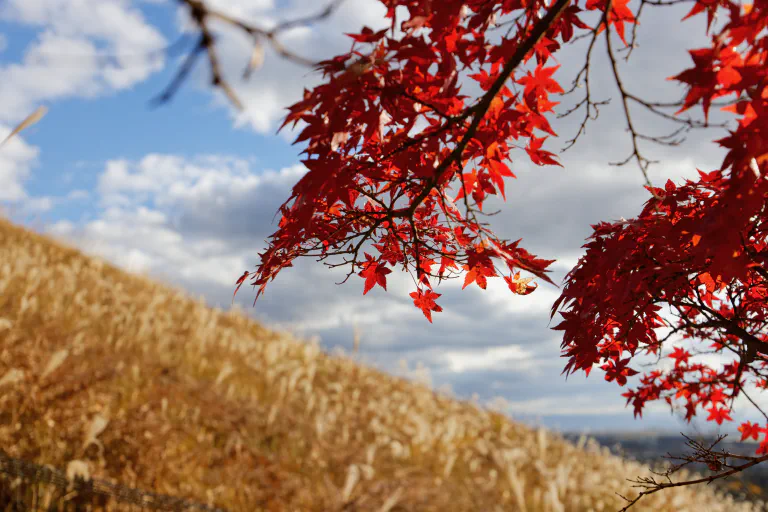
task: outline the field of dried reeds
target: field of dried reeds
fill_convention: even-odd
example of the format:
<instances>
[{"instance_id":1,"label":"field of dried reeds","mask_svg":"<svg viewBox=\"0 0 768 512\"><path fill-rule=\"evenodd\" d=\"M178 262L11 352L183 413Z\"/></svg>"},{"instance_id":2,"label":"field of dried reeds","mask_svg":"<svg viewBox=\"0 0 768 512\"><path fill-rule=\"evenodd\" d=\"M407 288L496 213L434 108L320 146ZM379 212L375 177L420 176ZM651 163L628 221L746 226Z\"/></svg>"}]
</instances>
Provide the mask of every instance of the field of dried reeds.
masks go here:
<instances>
[{"instance_id":1,"label":"field of dried reeds","mask_svg":"<svg viewBox=\"0 0 768 512\"><path fill-rule=\"evenodd\" d=\"M326 355L316 344L263 328L239 310L228 312L210 308L172 288L120 270L106 262L0 219L0 446L11 456L65 469L72 460L83 461L92 476L140 488L210 503L234 511L282 510L449 511L612 511L625 505L616 492L632 498L637 493L625 479L650 474L646 466L617 458L584 439L575 446L548 432L521 425L500 414L364 366L349 357ZM733 511L762 510L758 505L737 504L706 486L673 488L641 499L633 511Z\"/></svg>"}]
</instances>

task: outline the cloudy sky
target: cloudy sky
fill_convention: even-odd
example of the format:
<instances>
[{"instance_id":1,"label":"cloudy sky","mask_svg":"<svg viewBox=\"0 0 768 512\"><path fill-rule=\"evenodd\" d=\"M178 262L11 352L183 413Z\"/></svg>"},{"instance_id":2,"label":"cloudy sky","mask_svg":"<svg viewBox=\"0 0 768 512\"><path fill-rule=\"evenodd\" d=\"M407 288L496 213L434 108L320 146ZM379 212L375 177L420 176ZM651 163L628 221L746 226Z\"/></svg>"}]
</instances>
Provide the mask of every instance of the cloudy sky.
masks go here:
<instances>
[{"instance_id":1,"label":"cloudy sky","mask_svg":"<svg viewBox=\"0 0 768 512\"><path fill-rule=\"evenodd\" d=\"M268 235L277 229L276 211L304 171L289 133L275 134L285 107L299 99L303 88L317 84L320 77L267 51L265 64L247 83L239 79L251 50L243 35L223 29L218 46L225 73L247 108L241 115L208 86L209 69L203 60L171 103L151 110L148 103L169 83L193 38L186 15L173 0L7 0L0 4L0 139L40 104L50 108L46 118L0 149L0 202L16 222L61 238L132 271L144 273L205 298L210 305L229 309L235 281L246 270L254 270ZM235 301L258 321L308 337L318 336L326 349L351 348L355 324L360 330L362 359L393 374L421 363L429 370L434 387L449 386L459 397L504 398L512 418L566 430L657 429L679 431L685 425L664 406L649 406L643 420L634 420L617 384L605 382L599 368L587 379L581 372L566 379L561 373L566 361L558 356L560 339L548 312L559 291L546 283L528 297L513 296L499 279L491 280L486 292L472 286L462 291L460 279L444 283L437 289L443 309L430 325L408 297L413 282L399 271L388 276L388 293L377 287L362 299L363 280L355 277L338 287L346 272L303 259L277 277L253 308L253 288L244 286ZM503 210L490 224L500 238L523 239L523 246L539 256L555 260L553 279L559 283L578 258L592 223L637 215L648 197L638 167L607 165L628 156L630 145L615 87L609 77L604 43L599 43L592 61L595 98L612 100L575 146L560 156L564 167L532 167L524 153L510 155L518 179L507 181L507 203L488 201L486 211ZM666 78L690 66L686 49L704 46L704 17L679 23L686 11L675 7L657 11L647 8L638 35L639 46L621 70L628 88L650 100L677 101L684 90ZM295 52L313 59L327 58L350 48L344 33L385 26L383 6L374 0L348 0L331 18L311 27L299 27L283 34L282 41ZM723 154L711 141L722 136L722 128L693 132L680 148L645 145L646 154L661 161L650 173L654 184L696 176L696 167L706 171L718 168ZM318 9L318 0L209 0L209 4L265 27ZM586 41L559 54L561 84L568 85L582 64ZM549 149L557 151L576 133L577 117L551 121L560 138L549 140ZM663 134L677 126L637 111L633 113L645 133ZM750 409L741 404L736 411L743 418ZM575 98L563 99L562 112Z\"/></svg>"}]
</instances>

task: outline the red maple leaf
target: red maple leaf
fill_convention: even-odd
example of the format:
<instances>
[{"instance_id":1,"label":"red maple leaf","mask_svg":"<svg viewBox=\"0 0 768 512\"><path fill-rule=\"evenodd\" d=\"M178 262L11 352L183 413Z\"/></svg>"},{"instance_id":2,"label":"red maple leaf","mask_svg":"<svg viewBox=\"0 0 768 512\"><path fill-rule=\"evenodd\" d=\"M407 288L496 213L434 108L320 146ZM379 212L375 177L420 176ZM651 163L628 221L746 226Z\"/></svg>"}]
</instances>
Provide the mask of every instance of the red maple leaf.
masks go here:
<instances>
[{"instance_id":1,"label":"red maple leaf","mask_svg":"<svg viewBox=\"0 0 768 512\"><path fill-rule=\"evenodd\" d=\"M250 275L250 271L245 271L241 276L236 282L237 287L234 293L233 292L233 297L232 304L234 301L234 297L235 299L236 294L244 281Z\"/></svg>"},{"instance_id":2,"label":"red maple leaf","mask_svg":"<svg viewBox=\"0 0 768 512\"><path fill-rule=\"evenodd\" d=\"M504 280L507 282L508 286L513 293L520 295L527 295L533 292L538 286L529 284L533 278L520 278L520 272L518 272L513 276L504 276Z\"/></svg>"},{"instance_id":3,"label":"red maple leaf","mask_svg":"<svg viewBox=\"0 0 768 512\"><path fill-rule=\"evenodd\" d=\"M671 353L668 357L675 359L675 366L676 368L683 363L687 363L691 355L689 352L679 347L675 347L672 354Z\"/></svg>"},{"instance_id":4,"label":"red maple leaf","mask_svg":"<svg viewBox=\"0 0 768 512\"><path fill-rule=\"evenodd\" d=\"M493 263L488 252L480 244L476 249L467 251L468 259L468 263L462 266L467 272L462 289L466 288L470 284L475 281L481 289L486 289L487 283L487 277L497 276Z\"/></svg>"},{"instance_id":5,"label":"red maple leaf","mask_svg":"<svg viewBox=\"0 0 768 512\"><path fill-rule=\"evenodd\" d=\"M739 65L739 59L737 54L731 50L712 48L688 50L695 66L667 79L676 80L690 86L683 105L675 114L683 112L700 101L702 102L706 121L712 100L729 93L727 87L739 82L740 76L735 66Z\"/></svg>"},{"instance_id":6,"label":"red maple leaf","mask_svg":"<svg viewBox=\"0 0 768 512\"><path fill-rule=\"evenodd\" d=\"M716 421L719 426L725 420L732 421L732 418L730 417L728 409L722 407L717 409L717 406L714 406L708 410L710 414L707 419L707 421Z\"/></svg>"},{"instance_id":7,"label":"red maple leaf","mask_svg":"<svg viewBox=\"0 0 768 512\"><path fill-rule=\"evenodd\" d=\"M366 279L363 294L363 295L367 294L377 283L386 291L386 275L392 272L382 264L374 259L370 254L364 253L367 260L363 265L364 269L358 275Z\"/></svg>"},{"instance_id":8,"label":"red maple leaf","mask_svg":"<svg viewBox=\"0 0 768 512\"><path fill-rule=\"evenodd\" d=\"M546 137L542 138L531 136L529 145L526 149L526 151L530 157L532 162L537 165L552 165L563 166L555 160L555 155L551 152L540 149L543 143L546 139Z\"/></svg>"},{"instance_id":9,"label":"red maple leaf","mask_svg":"<svg viewBox=\"0 0 768 512\"><path fill-rule=\"evenodd\" d=\"M626 47L627 43L625 37L625 30L624 23L636 23L636 20L632 12L628 6L629 0L613 0L611 3L611 13L608 20L613 23L621 39Z\"/></svg>"},{"instance_id":10,"label":"red maple leaf","mask_svg":"<svg viewBox=\"0 0 768 512\"><path fill-rule=\"evenodd\" d=\"M422 291L420 288L415 292L411 292L410 295L414 300L414 304L417 308L421 309L425 317L432 323L431 311L442 312L442 307L436 304L434 300L442 295L435 293L431 290Z\"/></svg>"},{"instance_id":11,"label":"red maple leaf","mask_svg":"<svg viewBox=\"0 0 768 512\"><path fill-rule=\"evenodd\" d=\"M560 66L559 65L546 68L540 63L535 69L533 74L529 71L526 76L520 78L516 81L524 87L524 95L527 105L533 110L538 110L539 106L538 99L547 99L549 93L563 93L564 91L557 81L551 78Z\"/></svg>"},{"instance_id":12,"label":"red maple leaf","mask_svg":"<svg viewBox=\"0 0 768 512\"><path fill-rule=\"evenodd\" d=\"M690 423L691 419L696 415L695 410L696 404L692 401L688 401L685 407L686 411L685 417L686 421Z\"/></svg>"},{"instance_id":13,"label":"red maple leaf","mask_svg":"<svg viewBox=\"0 0 768 512\"><path fill-rule=\"evenodd\" d=\"M757 440L761 430L762 430L757 423L753 424L749 421L742 423L738 430L738 431L742 433L741 442L751 437L753 440Z\"/></svg>"}]
</instances>

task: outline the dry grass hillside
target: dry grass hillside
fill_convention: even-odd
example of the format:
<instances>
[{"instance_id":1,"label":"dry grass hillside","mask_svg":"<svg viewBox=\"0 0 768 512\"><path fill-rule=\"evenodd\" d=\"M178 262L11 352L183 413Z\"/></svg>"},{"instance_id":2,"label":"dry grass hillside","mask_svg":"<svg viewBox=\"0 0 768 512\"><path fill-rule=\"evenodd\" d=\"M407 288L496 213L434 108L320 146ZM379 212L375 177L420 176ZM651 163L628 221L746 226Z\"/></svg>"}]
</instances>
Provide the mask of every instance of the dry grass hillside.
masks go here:
<instances>
[{"instance_id":1,"label":"dry grass hillside","mask_svg":"<svg viewBox=\"0 0 768 512\"><path fill-rule=\"evenodd\" d=\"M615 493L637 496L625 479L649 474L645 466L615 458L589 441L575 446L543 430L533 430L473 404L435 393L427 387L363 367L348 357L329 357L316 345L264 328L241 313L210 309L175 290L132 274L0 219L0 447L11 456L63 468L72 460L85 461L92 476L136 487L210 503L234 511L282 510L415 511L616 511L625 504ZM758 506L738 505L706 486L671 489L642 499L633 511L758 511Z\"/></svg>"}]
</instances>

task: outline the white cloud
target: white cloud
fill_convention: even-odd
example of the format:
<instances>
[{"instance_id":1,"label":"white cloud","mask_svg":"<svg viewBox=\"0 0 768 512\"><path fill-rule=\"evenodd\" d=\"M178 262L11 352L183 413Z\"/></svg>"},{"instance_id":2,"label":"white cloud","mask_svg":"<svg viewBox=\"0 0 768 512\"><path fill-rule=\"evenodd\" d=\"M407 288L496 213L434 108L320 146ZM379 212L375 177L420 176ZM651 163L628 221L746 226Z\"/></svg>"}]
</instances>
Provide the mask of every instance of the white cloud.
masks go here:
<instances>
[{"instance_id":1,"label":"white cloud","mask_svg":"<svg viewBox=\"0 0 768 512\"><path fill-rule=\"evenodd\" d=\"M47 31L40 36L39 41L28 49L23 64L11 64L0 69L0 118L7 120L21 119L30 113L40 100L51 100L73 95L84 97L94 97L101 88L93 79L94 71L96 67L96 49L92 42L82 38L66 37ZM46 56L45 52L52 49L78 54L82 66L63 67L58 68L50 57Z\"/></svg>"},{"instance_id":2,"label":"white cloud","mask_svg":"<svg viewBox=\"0 0 768 512\"><path fill-rule=\"evenodd\" d=\"M39 153L39 148L27 144L22 137L16 136L0 147L0 201L20 201L27 198L27 194L22 183L27 180L32 166L36 163ZM13 129L9 126L0 124L0 140L4 140Z\"/></svg>"},{"instance_id":3,"label":"white cloud","mask_svg":"<svg viewBox=\"0 0 768 512\"><path fill-rule=\"evenodd\" d=\"M51 210L56 202L57 198L47 196L37 197L30 197L24 186L24 182L28 180L32 169L37 163L40 151L38 147L29 145L22 137L17 135L7 141L0 149L0 203L12 203L5 208L12 212L11 217L20 214L39 214ZM13 129L0 123L0 140L4 140Z\"/></svg>"},{"instance_id":4,"label":"white cloud","mask_svg":"<svg viewBox=\"0 0 768 512\"><path fill-rule=\"evenodd\" d=\"M531 352L515 345L503 347L496 347L477 350L449 351L445 353L444 358L446 359L451 370L455 372L462 372L468 370L474 370L490 368L500 366L507 366L509 363L527 360L532 356Z\"/></svg>"},{"instance_id":5,"label":"white cloud","mask_svg":"<svg viewBox=\"0 0 768 512\"><path fill-rule=\"evenodd\" d=\"M11 0L0 7L0 19L30 25L43 27L36 40L27 48L22 62L0 66L0 120L17 121L30 113L38 103L68 97L92 97L128 87L147 78L151 73L162 68L163 56L157 51L165 45L165 40L159 32L145 21L140 11L123 0L84 0L77 2L66 0ZM101 57L104 53L114 56L110 61Z\"/></svg>"},{"instance_id":6,"label":"white cloud","mask_svg":"<svg viewBox=\"0 0 768 512\"><path fill-rule=\"evenodd\" d=\"M66 197L69 200L74 200L87 199L90 195L89 191L84 190L76 189L78 190L73 190L68 193Z\"/></svg>"},{"instance_id":7,"label":"white cloud","mask_svg":"<svg viewBox=\"0 0 768 512\"><path fill-rule=\"evenodd\" d=\"M364 301L348 301L345 296L335 300L330 299L307 309L301 314L301 318L288 324L278 324L282 327L290 327L302 331L316 332L336 328L341 328L355 324L369 328L379 323L385 323L401 321L406 318L415 319L421 316L421 312L407 305L389 300L388 297L366 297ZM369 346L386 346L386 342L382 342L382 338L378 337L374 340L369 340ZM358 289L363 280L358 277L353 281L350 277L349 286Z\"/></svg>"},{"instance_id":8,"label":"white cloud","mask_svg":"<svg viewBox=\"0 0 768 512\"><path fill-rule=\"evenodd\" d=\"M125 0L82 0L75 2L68 0L12 0L5 2L0 12L0 16L7 20L32 25L46 26L63 35L78 35L100 39L115 45L118 52L130 49L149 49L163 44L163 39L156 29L146 23L139 9L130 6L130 2Z\"/></svg>"},{"instance_id":9,"label":"white cloud","mask_svg":"<svg viewBox=\"0 0 768 512\"><path fill-rule=\"evenodd\" d=\"M231 291L235 280L250 263L243 250L238 250L222 228L201 229L196 220L226 222L226 211L249 204L252 198L265 197L272 199L272 208L262 210L264 216L273 215L276 208L275 200L286 193L305 171L302 165L275 171L253 172L247 160L211 155L188 159L176 155L150 154L138 161L118 160L107 161L97 184L98 204L102 209L97 219L77 227L67 222L52 225L52 232L70 239L90 252L107 258L131 271L188 282L203 282L214 283ZM82 197L74 190L69 197ZM273 192L276 186L280 191L279 195ZM249 254L255 253L253 245Z\"/></svg>"},{"instance_id":10,"label":"white cloud","mask_svg":"<svg viewBox=\"0 0 768 512\"><path fill-rule=\"evenodd\" d=\"M31 198L24 203L25 209L26 210L32 213L39 213L46 212L52 209L55 203L55 199L47 196Z\"/></svg>"},{"instance_id":11,"label":"white cloud","mask_svg":"<svg viewBox=\"0 0 768 512\"><path fill-rule=\"evenodd\" d=\"M56 238L62 239L66 239L73 234L76 228L72 222L65 220L61 220L53 223L49 225L47 229L47 233Z\"/></svg>"},{"instance_id":12,"label":"white cloud","mask_svg":"<svg viewBox=\"0 0 768 512\"><path fill-rule=\"evenodd\" d=\"M266 11L274 9L274 0L208 0L206 4L210 9L220 11L237 18L247 20L253 22L263 21L263 17Z\"/></svg>"},{"instance_id":13,"label":"white cloud","mask_svg":"<svg viewBox=\"0 0 768 512\"><path fill-rule=\"evenodd\" d=\"M195 279L222 284L231 282L231 274L221 278L220 266L231 270L232 258L221 255L214 257L199 257L195 242L184 241L184 237L167 225L167 216L163 212L140 206L133 209L114 207L108 208L99 219L87 223L81 227L73 229L69 224L53 225L54 232L68 238L92 253L108 258L129 271L152 274L163 278L164 272L175 277L194 274ZM244 265L243 261L235 257L235 262Z\"/></svg>"},{"instance_id":14,"label":"white cloud","mask_svg":"<svg viewBox=\"0 0 768 512\"><path fill-rule=\"evenodd\" d=\"M268 170L258 175L251 170L249 162L242 159L217 156L206 156L188 160L176 155L150 154L135 163L124 160L114 160L107 162L105 172L100 176L97 188L102 197L102 206L109 206L114 203L123 205L127 202L143 202L151 197L160 207L175 207L194 208L204 204L210 206L221 206L221 199L230 205L233 200L242 201L262 186L276 186L286 189L294 184L307 170L301 165L285 168L277 172Z\"/></svg>"},{"instance_id":15,"label":"white cloud","mask_svg":"<svg viewBox=\"0 0 768 512\"><path fill-rule=\"evenodd\" d=\"M519 414L541 414L543 413L557 415L585 414L594 415L609 415L626 412L626 408L621 404L614 403L606 404L601 404L590 397L571 397L567 400L563 400L562 395L558 395L540 399L520 401L509 401L509 407L512 415Z\"/></svg>"}]
</instances>

